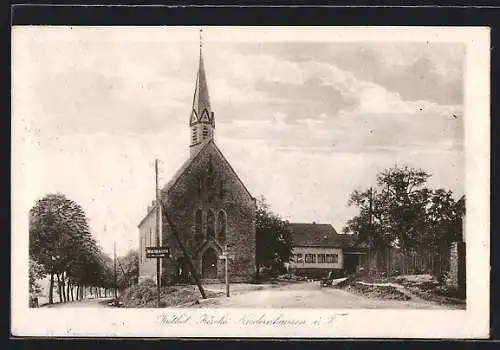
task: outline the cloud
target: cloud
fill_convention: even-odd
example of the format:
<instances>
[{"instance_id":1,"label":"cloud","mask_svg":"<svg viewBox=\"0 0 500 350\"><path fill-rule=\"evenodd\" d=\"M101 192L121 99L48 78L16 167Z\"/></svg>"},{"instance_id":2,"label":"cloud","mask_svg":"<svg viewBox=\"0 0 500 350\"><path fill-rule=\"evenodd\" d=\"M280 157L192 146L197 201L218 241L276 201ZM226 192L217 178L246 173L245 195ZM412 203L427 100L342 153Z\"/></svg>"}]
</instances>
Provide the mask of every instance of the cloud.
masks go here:
<instances>
[{"instance_id":1,"label":"cloud","mask_svg":"<svg viewBox=\"0 0 500 350\"><path fill-rule=\"evenodd\" d=\"M441 104L449 105L462 104L463 100L463 81L465 46L459 43L428 42L386 42L382 43L364 42L332 42L312 43L308 42L284 43L271 43L235 45L232 49L243 55L250 55L255 53L272 55L283 60L298 63L314 61L323 64L334 65L343 70L350 71L357 79L373 82L390 91L398 92L404 100L426 100Z\"/></svg>"},{"instance_id":2,"label":"cloud","mask_svg":"<svg viewBox=\"0 0 500 350\"><path fill-rule=\"evenodd\" d=\"M253 81L247 82L247 91L256 91L251 88L255 87L262 98L252 103L239 104L235 104L231 119L225 119L223 127L218 129L225 138L267 140L281 150L291 150L302 148L304 152L364 152L369 153L405 149L411 149L422 152L449 151L438 141L443 140L453 145L452 150L461 151L463 146L463 123L460 105L444 105L425 100L405 101L399 93L390 91L375 83L358 79L352 72L341 69L335 65L312 61L302 61L292 65L287 62L281 62L280 67L290 67L292 72L298 68L302 71L303 84L270 81L266 74L253 75ZM249 66L255 66L257 61L262 60L263 55L253 56L248 53L234 60ZM252 102L252 93L246 95Z\"/></svg>"},{"instance_id":3,"label":"cloud","mask_svg":"<svg viewBox=\"0 0 500 350\"><path fill-rule=\"evenodd\" d=\"M17 55L16 67L20 70L26 70L32 73L23 80L30 99L31 113L43 116L39 122L57 129L57 133L92 133L103 131L110 133L137 132L152 132L168 127L167 118L178 118L189 103L194 83L193 73L181 61L183 50L171 45L164 47L157 44L108 44L104 45L98 41L90 42L81 42L71 40L62 44L56 42L38 43ZM196 65L195 58L192 66Z\"/></svg>"},{"instance_id":4,"label":"cloud","mask_svg":"<svg viewBox=\"0 0 500 350\"><path fill-rule=\"evenodd\" d=\"M376 173L396 163L429 169L433 173L432 184L463 191L463 117L461 111L462 72L460 50L450 46L393 43L389 45L316 43L272 44L226 44L205 45L205 59L209 88L216 119L216 141L253 195L265 194L275 211L292 220L330 222L339 230L353 211L345 206L350 190L371 185ZM91 219L93 229L107 251L111 251L113 241L120 237L120 251L137 245L137 225L153 195L154 174L150 163L156 158L162 160L161 183L167 182L188 155L189 131L187 127L198 61L197 45L162 41L157 38L138 40L101 30L102 36L67 33L61 36L28 35L18 40L13 79L13 119L17 130L23 133L23 151L26 156L26 189L30 202L48 192L60 191L81 203Z\"/></svg>"}]
</instances>

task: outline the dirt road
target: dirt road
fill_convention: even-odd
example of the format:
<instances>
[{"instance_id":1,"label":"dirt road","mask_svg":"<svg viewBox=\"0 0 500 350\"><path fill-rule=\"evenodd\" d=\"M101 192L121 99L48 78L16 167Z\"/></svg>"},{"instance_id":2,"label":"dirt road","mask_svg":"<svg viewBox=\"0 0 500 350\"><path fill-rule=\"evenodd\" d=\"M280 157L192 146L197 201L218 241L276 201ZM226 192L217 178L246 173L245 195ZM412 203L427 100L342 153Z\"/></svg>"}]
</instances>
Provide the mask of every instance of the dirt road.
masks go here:
<instances>
[{"instance_id":1,"label":"dirt road","mask_svg":"<svg viewBox=\"0 0 500 350\"><path fill-rule=\"evenodd\" d=\"M206 307L221 308L313 308L351 309L355 308L374 309L451 309L455 307L448 305L441 305L421 300L412 300L406 301L374 299L351 293L340 289L330 288L321 288L318 282L308 282L306 283L291 284L272 288L266 287L260 289L256 288L248 290L240 288L240 291L234 291L228 299L226 296L204 301L201 304L190 306L194 308ZM214 288L207 285L206 290ZM221 289L218 285L215 290Z\"/></svg>"},{"instance_id":2,"label":"dirt road","mask_svg":"<svg viewBox=\"0 0 500 350\"><path fill-rule=\"evenodd\" d=\"M97 308L103 308L108 307L107 302L112 299L110 298L88 298L90 299L85 299L83 300L64 303L58 303L50 305L48 304L43 306L43 307L54 308L68 308L83 307L90 308L88 307Z\"/></svg>"}]
</instances>

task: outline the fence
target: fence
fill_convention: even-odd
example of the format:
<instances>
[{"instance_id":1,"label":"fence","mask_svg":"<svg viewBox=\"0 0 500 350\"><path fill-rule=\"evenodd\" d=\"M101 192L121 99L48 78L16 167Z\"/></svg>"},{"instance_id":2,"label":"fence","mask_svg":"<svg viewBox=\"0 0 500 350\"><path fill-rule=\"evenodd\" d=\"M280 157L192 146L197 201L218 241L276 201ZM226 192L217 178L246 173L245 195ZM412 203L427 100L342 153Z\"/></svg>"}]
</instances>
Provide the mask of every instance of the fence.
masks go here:
<instances>
[{"instance_id":1,"label":"fence","mask_svg":"<svg viewBox=\"0 0 500 350\"><path fill-rule=\"evenodd\" d=\"M387 247L368 251L368 269L373 273L383 273L387 275L410 274L430 274L440 278L450 269L450 246L448 242L444 242L437 247L425 247L418 250L408 250L404 253L399 248Z\"/></svg>"}]
</instances>

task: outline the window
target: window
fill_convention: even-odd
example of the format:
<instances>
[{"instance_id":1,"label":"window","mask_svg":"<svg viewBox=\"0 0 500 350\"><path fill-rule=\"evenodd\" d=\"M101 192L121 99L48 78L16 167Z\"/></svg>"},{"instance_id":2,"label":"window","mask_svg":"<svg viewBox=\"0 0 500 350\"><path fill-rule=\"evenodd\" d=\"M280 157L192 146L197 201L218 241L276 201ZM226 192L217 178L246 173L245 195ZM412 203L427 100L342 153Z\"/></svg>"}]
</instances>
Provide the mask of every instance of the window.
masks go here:
<instances>
[{"instance_id":1,"label":"window","mask_svg":"<svg viewBox=\"0 0 500 350\"><path fill-rule=\"evenodd\" d=\"M207 215L207 230L206 234L207 238L213 238L215 235L215 216L212 210L210 210Z\"/></svg>"},{"instance_id":2,"label":"window","mask_svg":"<svg viewBox=\"0 0 500 350\"><path fill-rule=\"evenodd\" d=\"M140 240L139 244L140 242L139 253L139 262L142 263L143 259L143 254L144 256L143 249L143 238L141 234L140 239Z\"/></svg>"},{"instance_id":3,"label":"window","mask_svg":"<svg viewBox=\"0 0 500 350\"><path fill-rule=\"evenodd\" d=\"M144 263L146 259L145 257L146 255L146 248L145 250L146 242L146 238L144 235L142 238L142 262Z\"/></svg>"},{"instance_id":4,"label":"window","mask_svg":"<svg viewBox=\"0 0 500 350\"><path fill-rule=\"evenodd\" d=\"M218 237L221 242L225 242L226 240L226 216L225 212L221 210L218 215Z\"/></svg>"},{"instance_id":5,"label":"window","mask_svg":"<svg viewBox=\"0 0 500 350\"><path fill-rule=\"evenodd\" d=\"M202 213L201 209L199 209L196 211L195 218L195 235L201 235L202 233Z\"/></svg>"},{"instance_id":6,"label":"window","mask_svg":"<svg viewBox=\"0 0 500 350\"><path fill-rule=\"evenodd\" d=\"M211 174L213 173L213 164L212 157L213 156L209 155L208 164L208 173Z\"/></svg>"},{"instance_id":7,"label":"window","mask_svg":"<svg viewBox=\"0 0 500 350\"><path fill-rule=\"evenodd\" d=\"M338 254L326 254L326 263L338 263Z\"/></svg>"},{"instance_id":8,"label":"window","mask_svg":"<svg viewBox=\"0 0 500 350\"><path fill-rule=\"evenodd\" d=\"M202 193L203 183L203 179L201 178L199 178L198 183L198 194L201 195Z\"/></svg>"},{"instance_id":9,"label":"window","mask_svg":"<svg viewBox=\"0 0 500 350\"><path fill-rule=\"evenodd\" d=\"M325 263L325 254L317 254L317 263Z\"/></svg>"},{"instance_id":10,"label":"window","mask_svg":"<svg viewBox=\"0 0 500 350\"><path fill-rule=\"evenodd\" d=\"M293 262L297 263L301 263L305 262L303 261L304 257L303 259L303 254L294 254L293 257Z\"/></svg>"},{"instance_id":11,"label":"window","mask_svg":"<svg viewBox=\"0 0 500 350\"><path fill-rule=\"evenodd\" d=\"M220 180L219 187L219 197L222 199L224 196L224 185L223 180Z\"/></svg>"},{"instance_id":12,"label":"window","mask_svg":"<svg viewBox=\"0 0 500 350\"><path fill-rule=\"evenodd\" d=\"M203 133L203 138L209 137L208 136L208 127L206 126L203 127L203 131L202 135Z\"/></svg>"},{"instance_id":13,"label":"window","mask_svg":"<svg viewBox=\"0 0 500 350\"><path fill-rule=\"evenodd\" d=\"M214 175L209 174L206 179L206 187L207 199L210 201L212 201L217 194L217 190L214 182ZM209 169L209 173L211 173L210 167Z\"/></svg>"},{"instance_id":14,"label":"window","mask_svg":"<svg viewBox=\"0 0 500 350\"><path fill-rule=\"evenodd\" d=\"M314 263L315 258L314 260L315 255L313 254L305 254L305 262L308 263Z\"/></svg>"}]
</instances>

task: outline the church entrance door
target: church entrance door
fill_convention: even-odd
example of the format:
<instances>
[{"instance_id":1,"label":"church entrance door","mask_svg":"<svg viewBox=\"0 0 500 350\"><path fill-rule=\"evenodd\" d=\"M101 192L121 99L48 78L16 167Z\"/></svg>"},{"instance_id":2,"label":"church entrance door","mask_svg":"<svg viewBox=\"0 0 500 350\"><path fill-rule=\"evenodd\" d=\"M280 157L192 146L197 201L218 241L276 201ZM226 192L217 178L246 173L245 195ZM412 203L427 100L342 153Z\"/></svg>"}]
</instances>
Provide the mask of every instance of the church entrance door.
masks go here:
<instances>
[{"instance_id":1,"label":"church entrance door","mask_svg":"<svg viewBox=\"0 0 500 350\"><path fill-rule=\"evenodd\" d=\"M217 277L217 261L218 257L214 249L210 248L204 252L204 253L202 257L202 278L209 279L216 279Z\"/></svg>"}]
</instances>

